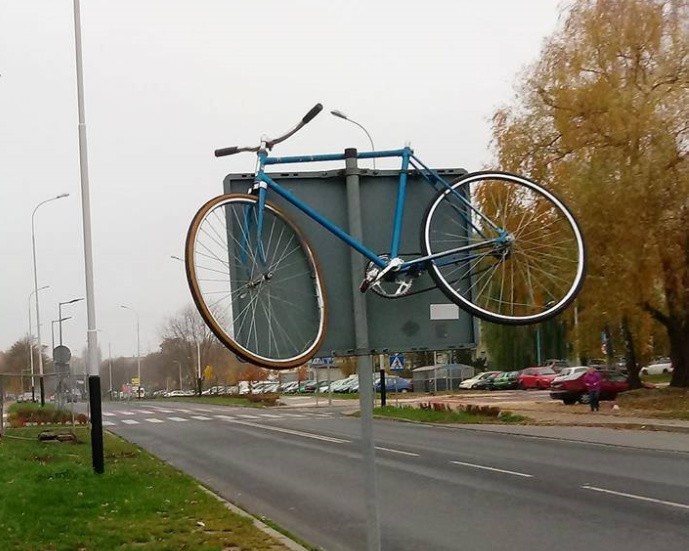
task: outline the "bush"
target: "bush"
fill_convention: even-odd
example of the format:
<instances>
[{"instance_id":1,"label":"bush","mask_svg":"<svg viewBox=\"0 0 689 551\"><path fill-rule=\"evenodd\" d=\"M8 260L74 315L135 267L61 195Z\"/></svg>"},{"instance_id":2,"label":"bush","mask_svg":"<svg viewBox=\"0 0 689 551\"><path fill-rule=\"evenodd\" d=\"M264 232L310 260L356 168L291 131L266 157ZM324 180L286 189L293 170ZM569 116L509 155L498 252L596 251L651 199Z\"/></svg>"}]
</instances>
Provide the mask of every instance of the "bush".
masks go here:
<instances>
[{"instance_id":1,"label":"bush","mask_svg":"<svg viewBox=\"0 0 689 551\"><path fill-rule=\"evenodd\" d=\"M279 398L279 394L275 393L265 393L257 394L249 393L242 396L250 402L257 404L260 404L270 406L275 406L277 403Z\"/></svg>"},{"instance_id":2,"label":"bush","mask_svg":"<svg viewBox=\"0 0 689 551\"><path fill-rule=\"evenodd\" d=\"M11 427L15 428L24 426L29 423L41 425L48 424L66 424L71 422L71 412L64 410L59 410L49 404L41 407L39 404L27 403L15 404L9 408L8 421ZM79 424L86 424L89 418L84 414L77 414L76 419Z\"/></svg>"}]
</instances>

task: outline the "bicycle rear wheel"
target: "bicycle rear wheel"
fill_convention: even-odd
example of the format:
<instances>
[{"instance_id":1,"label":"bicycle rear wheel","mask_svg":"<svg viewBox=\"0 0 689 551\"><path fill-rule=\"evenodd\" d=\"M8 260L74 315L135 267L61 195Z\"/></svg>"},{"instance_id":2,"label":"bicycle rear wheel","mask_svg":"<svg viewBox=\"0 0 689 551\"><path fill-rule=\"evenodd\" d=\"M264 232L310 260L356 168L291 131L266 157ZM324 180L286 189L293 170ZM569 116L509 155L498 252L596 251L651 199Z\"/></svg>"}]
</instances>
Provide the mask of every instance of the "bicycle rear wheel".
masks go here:
<instances>
[{"instance_id":1,"label":"bicycle rear wheel","mask_svg":"<svg viewBox=\"0 0 689 551\"><path fill-rule=\"evenodd\" d=\"M429 271L438 286L449 299L478 317L491 322L515 325L541 322L558 314L574 300L583 282L585 269L585 251L583 237L576 221L563 203L551 193L527 178L503 172L491 171L468 174L454 182L450 189L442 190L429 206L425 215L422 233L422 247L426 255L454 252L436 257L429 264Z\"/></svg>"},{"instance_id":2,"label":"bicycle rear wheel","mask_svg":"<svg viewBox=\"0 0 689 551\"><path fill-rule=\"evenodd\" d=\"M316 354L325 336L326 308L321 276L313 252L298 229L278 208L269 203L265 205L261 238L259 243L257 227L258 214L257 197L250 195L232 194L217 197L206 203L194 216L187 235L185 261L187 277L192 296L202 317L219 340L239 356L257 365L273 369L286 369L301 365Z\"/></svg>"}]
</instances>

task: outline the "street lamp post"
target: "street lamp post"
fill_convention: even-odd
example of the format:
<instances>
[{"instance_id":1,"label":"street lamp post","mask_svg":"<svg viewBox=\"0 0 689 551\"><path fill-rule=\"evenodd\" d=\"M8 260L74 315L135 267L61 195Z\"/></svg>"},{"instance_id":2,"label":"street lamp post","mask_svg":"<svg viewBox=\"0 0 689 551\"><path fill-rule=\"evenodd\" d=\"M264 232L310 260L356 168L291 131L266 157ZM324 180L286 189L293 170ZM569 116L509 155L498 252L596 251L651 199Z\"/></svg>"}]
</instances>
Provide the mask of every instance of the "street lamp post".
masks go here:
<instances>
[{"instance_id":1,"label":"street lamp post","mask_svg":"<svg viewBox=\"0 0 689 551\"><path fill-rule=\"evenodd\" d=\"M72 318L72 316L68 316L63 318L61 317L57 320L52 320L51 323L51 335L52 339L51 343L53 352L55 349L55 339L54 328L56 323L60 324L59 325L59 331L61 334L61 328L62 322L68 320ZM62 344L60 341L60 345Z\"/></svg>"},{"instance_id":2,"label":"street lamp post","mask_svg":"<svg viewBox=\"0 0 689 551\"><path fill-rule=\"evenodd\" d=\"M368 138L370 142L372 150L375 152L375 148L374 143L370 134L364 126L356 121L352 119L342 112L338 110L334 110L330 112L334 116L350 122L355 125L362 129ZM376 170L376 163L375 158L372 158L373 165L373 169Z\"/></svg>"},{"instance_id":3,"label":"street lamp post","mask_svg":"<svg viewBox=\"0 0 689 551\"><path fill-rule=\"evenodd\" d=\"M84 300L84 298L76 298L71 300L58 303L58 319L62 319L61 309L63 305L79 302ZM62 326L60 322L59 327L59 345L62 346L63 344Z\"/></svg>"},{"instance_id":4,"label":"street lamp post","mask_svg":"<svg viewBox=\"0 0 689 551\"><path fill-rule=\"evenodd\" d=\"M32 213L32 242L33 264L34 288L36 295L36 318L37 334L39 353L39 378L40 390L41 406L45 406L45 392L43 375L42 344L40 326L40 313L38 291L37 264L36 259L35 221L35 216L38 208L47 203L63 198L68 197L69 193L63 193L52 198L43 201L36 205Z\"/></svg>"},{"instance_id":5,"label":"street lamp post","mask_svg":"<svg viewBox=\"0 0 689 551\"><path fill-rule=\"evenodd\" d=\"M29 331L29 362L31 377L31 382L32 402L35 401L35 382L34 375L33 340L32 326L31 313L31 297L35 295L37 290L33 290L29 295L28 302L28 309ZM49 285L45 285L38 289L38 291L44 290L49 288Z\"/></svg>"},{"instance_id":6,"label":"street lamp post","mask_svg":"<svg viewBox=\"0 0 689 551\"><path fill-rule=\"evenodd\" d=\"M137 342L137 377L138 381L137 388L137 398L141 400L141 368L140 345L140 329L139 316L137 311L130 307L125 305L121 305L121 308L126 309L131 311L135 314L136 318Z\"/></svg>"}]
</instances>

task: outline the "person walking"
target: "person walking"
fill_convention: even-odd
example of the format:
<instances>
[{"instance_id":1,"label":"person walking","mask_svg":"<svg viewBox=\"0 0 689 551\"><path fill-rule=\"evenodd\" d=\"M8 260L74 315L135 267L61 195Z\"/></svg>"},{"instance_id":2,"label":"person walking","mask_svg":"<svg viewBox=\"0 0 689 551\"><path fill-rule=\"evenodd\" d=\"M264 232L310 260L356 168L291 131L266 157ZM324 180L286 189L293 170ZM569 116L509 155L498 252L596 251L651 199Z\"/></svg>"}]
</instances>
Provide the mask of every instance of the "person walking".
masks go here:
<instances>
[{"instance_id":1,"label":"person walking","mask_svg":"<svg viewBox=\"0 0 689 551\"><path fill-rule=\"evenodd\" d=\"M599 406L600 392L603 378L600 372L593 367L589 367L583 378L584 383L588 392L590 409L592 411L599 411Z\"/></svg>"}]
</instances>

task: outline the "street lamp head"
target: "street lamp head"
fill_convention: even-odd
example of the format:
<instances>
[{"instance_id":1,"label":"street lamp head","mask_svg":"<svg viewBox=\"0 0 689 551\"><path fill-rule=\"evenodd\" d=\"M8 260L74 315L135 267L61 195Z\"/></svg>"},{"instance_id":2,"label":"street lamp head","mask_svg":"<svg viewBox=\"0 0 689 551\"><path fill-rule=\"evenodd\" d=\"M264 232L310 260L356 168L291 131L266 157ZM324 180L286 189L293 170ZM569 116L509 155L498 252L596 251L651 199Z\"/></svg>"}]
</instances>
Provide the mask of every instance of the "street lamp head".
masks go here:
<instances>
[{"instance_id":1,"label":"street lamp head","mask_svg":"<svg viewBox=\"0 0 689 551\"><path fill-rule=\"evenodd\" d=\"M348 119L347 115L342 112L338 110L332 110L331 113L333 116L344 119L344 120L348 120Z\"/></svg>"},{"instance_id":2,"label":"street lamp head","mask_svg":"<svg viewBox=\"0 0 689 551\"><path fill-rule=\"evenodd\" d=\"M68 193L62 193L55 197L55 199L59 199L67 197L71 194Z\"/></svg>"}]
</instances>

